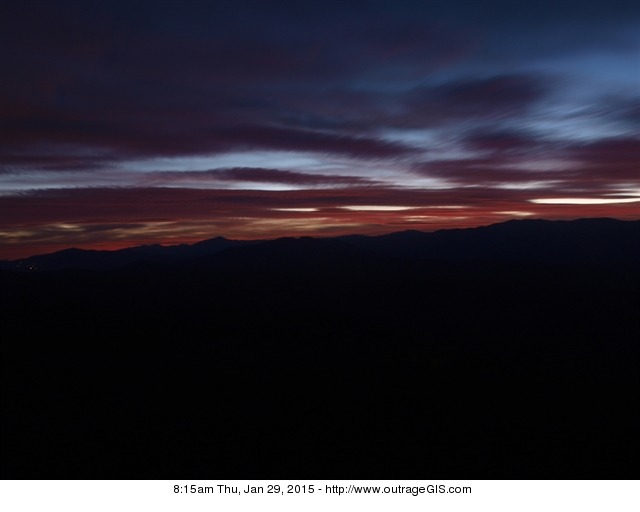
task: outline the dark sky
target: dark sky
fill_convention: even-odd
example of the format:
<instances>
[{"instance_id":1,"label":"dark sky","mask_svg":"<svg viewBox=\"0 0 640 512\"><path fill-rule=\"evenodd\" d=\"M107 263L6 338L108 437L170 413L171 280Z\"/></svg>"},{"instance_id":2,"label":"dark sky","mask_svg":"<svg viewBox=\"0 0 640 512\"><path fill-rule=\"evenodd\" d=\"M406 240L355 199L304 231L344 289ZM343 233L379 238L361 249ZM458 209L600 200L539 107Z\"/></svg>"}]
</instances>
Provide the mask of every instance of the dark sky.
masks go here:
<instances>
[{"instance_id":1,"label":"dark sky","mask_svg":"<svg viewBox=\"0 0 640 512\"><path fill-rule=\"evenodd\" d=\"M0 258L15 258L69 247L112 248L149 243L191 242L219 235L234 238L370 233L482 225L515 218L566 219L597 216L640 219L640 2L623 0L324 1L4 1L0 7Z\"/></svg>"}]
</instances>

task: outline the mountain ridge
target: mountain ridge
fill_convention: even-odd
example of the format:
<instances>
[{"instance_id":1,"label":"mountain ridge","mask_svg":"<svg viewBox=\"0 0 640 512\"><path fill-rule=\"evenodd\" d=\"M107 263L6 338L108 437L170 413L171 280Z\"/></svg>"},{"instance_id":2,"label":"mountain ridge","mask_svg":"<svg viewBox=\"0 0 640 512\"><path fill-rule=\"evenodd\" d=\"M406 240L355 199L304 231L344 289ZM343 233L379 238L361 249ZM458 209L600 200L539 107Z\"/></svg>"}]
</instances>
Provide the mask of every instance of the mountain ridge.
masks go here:
<instances>
[{"instance_id":1,"label":"mountain ridge","mask_svg":"<svg viewBox=\"0 0 640 512\"><path fill-rule=\"evenodd\" d=\"M332 237L282 237L264 240L234 240L219 236L191 244L165 245L157 244L134 246L114 251L71 248L21 259L0 261L0 269L22 271L39 271L73 269L107 270L121 268L137 263L176 264L216 257L231 249L242 249L239 254L254 252L258 255L291 259L292 254L300 251L300 256L318 259L321 255L315 253L316 248L327 257L358 253L362 257L390 257L404 260L469 261L489 261L504 262L513 261L623 263L637 263L640 259L640 220L628 221L609 218L585 218L569 221L537 219L521 219L470 228L441 229L431 232L408 230L373 236L357 234Z\"/></svg>"}]
</instances>

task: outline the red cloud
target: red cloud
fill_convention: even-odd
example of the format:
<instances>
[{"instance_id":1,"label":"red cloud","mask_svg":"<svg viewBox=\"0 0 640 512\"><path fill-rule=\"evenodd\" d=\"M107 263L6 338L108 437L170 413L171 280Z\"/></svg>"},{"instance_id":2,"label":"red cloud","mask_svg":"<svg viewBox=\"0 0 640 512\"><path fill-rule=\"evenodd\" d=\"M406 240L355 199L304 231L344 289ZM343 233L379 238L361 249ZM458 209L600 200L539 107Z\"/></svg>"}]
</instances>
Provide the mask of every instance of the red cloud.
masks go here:
<instances>
[{"instance_id":1,"label":"red cloud","mask_svg":"<svg viewBox=\"0 0 640 512\"><path fill-rule=\"evenodd\" d=\"M414 190L379 187L349 187L337 189L294 190L278 192L262 191L171 189L160 188L142 189L81 189L50 191L18 196L0 197L0 233L4 241L0 258L16 258L72 246L114 248L149 243L168 243L191 242L220 235L232 238L270 238L279 236L316 235L324 236L355 233L377 234L406 229L431 230L455 226L462 227L493 223L522 213L544 218L571 218L595 216L610 216L620 218L637 218L637 203L606 205L562 205L529 203L532 198L556 197L557 193L549 191L505 190L490 188L468 188L445 190ZM358 205L405 206L413 209L396 211L347 210L342 207ZM310 211L297 211L301 208L314 209Z\"/></svg>"}]
</instances>

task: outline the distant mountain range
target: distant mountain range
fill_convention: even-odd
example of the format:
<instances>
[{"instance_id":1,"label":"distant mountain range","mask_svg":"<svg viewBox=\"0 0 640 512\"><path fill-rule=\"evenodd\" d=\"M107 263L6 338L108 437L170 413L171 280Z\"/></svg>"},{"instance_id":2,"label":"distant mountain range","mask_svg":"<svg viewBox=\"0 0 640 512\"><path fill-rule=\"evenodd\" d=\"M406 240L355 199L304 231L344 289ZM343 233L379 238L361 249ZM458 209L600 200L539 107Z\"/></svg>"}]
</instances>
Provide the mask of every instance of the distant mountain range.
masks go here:
<instances>
[{"instance_id":1,"label":"distant mountain range","mask_svg":"<svg viewBox=\"0 0 640 512\"><path fill-rule=\"evenodd\" d=\"M206 240L190 245L184 244L171 246L147 245L112 251L97 250L69 249L12 261L0 261L0 268L9 270L38 271L73 269L100 270L115 269L141 263L172 264L187 262L212 263L236 258L263 261L275 258L282 263L302 263L311 259L339 259L390 258L406 260L461 262L614 263L631 264L640 262L640 221L626 221L604 218L568 221L528 220L514 220L477 228L440 230L435 232L405 231L378 236L351 235L332 238L281 238L273 240L249 241L231 240L221 237Z\"/></svg>"},{"instance_id":2,"label":"distant mountain range","mask_svg":"<svg viewBox=\"0 0 640 512\"><path fill-rule=\"evenodd\" d=\"M88 250L73 248L66 249L52 253L10 261L0 261L0 268L26 271L47 270L78 269L112 269L121 268L139 262L172 263L191 260L216 254L226 249L240 245L257 243L255 242L235 241L226 239L222 237L217 237L190 245L184 244L169 246L164 246L159 244L138 246L113 251L103 250Z\"/></svg>"}]
</instances>

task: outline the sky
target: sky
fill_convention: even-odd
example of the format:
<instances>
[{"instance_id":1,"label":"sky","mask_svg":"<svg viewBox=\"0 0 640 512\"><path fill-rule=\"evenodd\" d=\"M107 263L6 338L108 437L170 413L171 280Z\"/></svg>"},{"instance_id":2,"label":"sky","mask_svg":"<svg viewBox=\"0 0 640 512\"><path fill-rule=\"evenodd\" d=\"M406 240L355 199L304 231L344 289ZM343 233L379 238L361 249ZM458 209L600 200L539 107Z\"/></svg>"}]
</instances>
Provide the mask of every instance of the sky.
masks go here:
<instances>
[{"instance_id":1,"label":"sky","mask_svg":"<svg viewBox=\"0 0 640 512\"><path fill-rule=\"evenodd\" d=\"M467 227L525 218L572 219L585 217L640 218L640 2L628 0L545 0L241 1L118 1L6 0L0 4L0 259L14 259L71 247L110 249L153 243L190 243L217 236L238 239L261 239L285 236L326 236Z\"/></svg>"}]
</instances>

